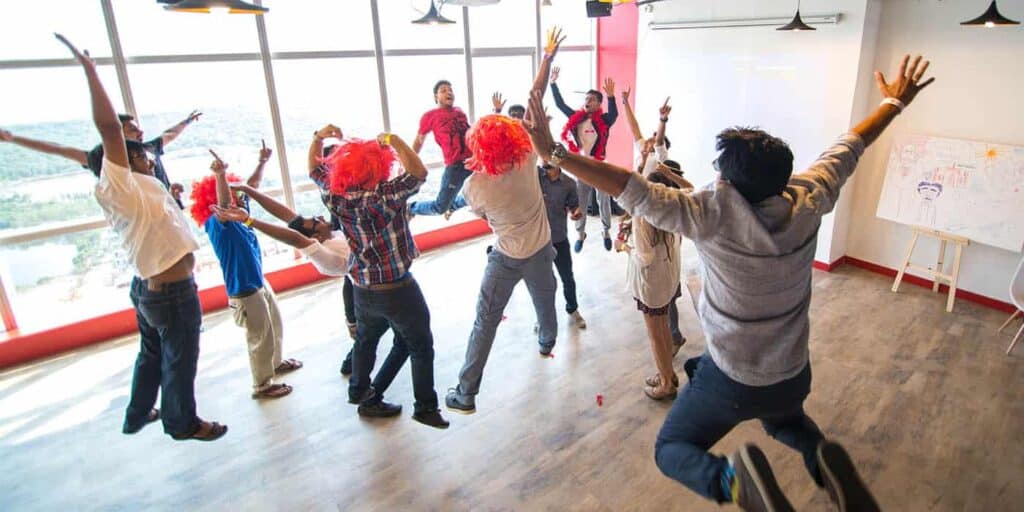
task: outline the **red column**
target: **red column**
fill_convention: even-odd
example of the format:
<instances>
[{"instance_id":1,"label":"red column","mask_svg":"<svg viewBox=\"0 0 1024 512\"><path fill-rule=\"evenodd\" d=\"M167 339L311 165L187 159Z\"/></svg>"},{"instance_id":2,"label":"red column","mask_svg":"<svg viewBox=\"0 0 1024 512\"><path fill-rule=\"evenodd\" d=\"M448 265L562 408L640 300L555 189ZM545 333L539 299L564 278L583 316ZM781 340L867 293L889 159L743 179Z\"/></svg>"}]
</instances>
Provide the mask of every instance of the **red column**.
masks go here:
<instances>
[{"instance_id":1,"label":"red column","mask_svg":"<svg viewBox=\"0 0 1024 512\"><path fill-rule=\"evenodd\" d=\"M628 168L632 166L633 156L632 134L624 117L621 92L627 84L632 86L635 95L639 9L633 4L622 4L614 7L612 16L608 17L598 18L597 35L597 77L598 85L602 84L605 77L612 77L616 83L616 100L621 115L612 128L606 158L608 162Z\"/></svg>"}]
</instances>

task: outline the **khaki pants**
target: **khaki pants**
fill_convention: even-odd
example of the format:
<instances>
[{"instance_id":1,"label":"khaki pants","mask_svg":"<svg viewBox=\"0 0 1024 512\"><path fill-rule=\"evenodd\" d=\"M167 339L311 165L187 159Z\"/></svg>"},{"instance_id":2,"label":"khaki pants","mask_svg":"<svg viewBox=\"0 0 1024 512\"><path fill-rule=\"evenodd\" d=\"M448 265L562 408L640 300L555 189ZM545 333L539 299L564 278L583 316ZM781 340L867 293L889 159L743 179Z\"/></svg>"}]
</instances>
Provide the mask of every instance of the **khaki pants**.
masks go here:
<instances>
[{"instance_id":1,"label":"khaki pants","mask_svg":"<svg viewBox=\"0 0 1024 512\"><path fill-rule=\"evenodd\" d=\"M229 306L233 311L236 324L246 329L246 336L254 390L259 391L272 384L275 368L282 362L282 321L274 293L268 282L262 287L250 295L240 298L229 298Z\"/></svg>"}]
</instances>

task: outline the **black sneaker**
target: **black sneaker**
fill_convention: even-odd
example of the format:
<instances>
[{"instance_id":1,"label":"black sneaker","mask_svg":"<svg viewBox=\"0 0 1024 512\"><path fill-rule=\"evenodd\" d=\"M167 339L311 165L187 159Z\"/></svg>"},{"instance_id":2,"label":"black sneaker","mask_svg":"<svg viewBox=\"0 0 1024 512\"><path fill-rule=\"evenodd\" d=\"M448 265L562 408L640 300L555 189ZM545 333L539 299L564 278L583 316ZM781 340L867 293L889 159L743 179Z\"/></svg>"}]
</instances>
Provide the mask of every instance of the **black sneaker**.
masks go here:
<instances>
[{"instance_id":1,"label":"black sneaker","mask_svg":"<svg viewBox=\"0 0 1024 512\"><path fill-rule=\"evenodd\" d=\"M607 251L611 251L612 247L612 241L610 237L605 237L604 240L604 247Z\"/></svg>"},{"instance_id":2,"label":"black sneaker","mask_svg":"<svg viewBox=\"0 0 1024 512\"><path fill-rule=\"evenodd\" d=\"M817 451L817 458L820 475L831 498L841 512L865 512L880 511L879 506L859 476L849 456L843 447L837 443L829 441L822 441L819 445Z\"/></svg>"},{"instance_id":3,"label":"black sneaker","mask_svg":"<svg viewBox=\"0 0 1024 512\"><path fill-rule=\"evenodd\" d=\"M369 400L375 397L375 390L371 385L363 394L361 398L355 399L352 398L351 395L349 396L348 403L353 404L360 404Z\"/></svg>"},{"instance_id":4,"label":"black sneaker","mask_svg":"<svg viewBox=\"0 0 1024 512\"><path fill-rule=\"evenodd\" d=\"M758 447L752 444L747 444L736 452L731 461L733 465L738 492L737 503L742 510L757 512L796 512L779 487L766 457Z\"/></svg>"},{"instance_id":5,"label":"black sneaker","mask_svg":"<svg viewBox=\"0 0 1024 512\"><path fill-rule=\"evenodd\" d=\"M340 368L340 374L347 377L352 374L352 355L350 351L344 360Z\"/></svg>"},{"instance_id":6,"label":"black sneaker","mask_svg":"<svg viewBox=\"0 0 1024 512\"><path fill-rule=\"evenodd\" d=\"M541 343L540 344L539 352L541 356L548 357L551 353L555 345L555 341L549 344Z\"/></svg>"},{"instance_id":7,"label":"black sneaker","mask_svg":"<svg viewBox=\"0 0 1024 512\"><path fill-rule=\"evenodd\" d=\"M445 399L446 407L450 410L454 412L467 415L475 413L475 403L467 403L460 401L458 392L454 389L449 389Z\"/></svg>"},{"instance_id":8,"label":"black sneaker","mask_svg":"<svg viewBox=\"0 0 1024 512\"><path fill-rule=\"evenodd\" d=\"M389 403L382 400L381 401L372 403L363 403L359 405L357 411L360 416L380 418L385 417L393 417L400 414L402 409L402 405Z\"/></svg>"},{"instance_id":9,"label":"black sneaker","mask_svg":"<svg viewBox=\"0 0 1024 512\"><path fill-rule=\"evenodd\" d=\"M413 414L412 419L425 425L440 429L445 429L449 427L450 423L443 417L438 409L433 410L417 412Z\"/></svg>"}]
</instances>

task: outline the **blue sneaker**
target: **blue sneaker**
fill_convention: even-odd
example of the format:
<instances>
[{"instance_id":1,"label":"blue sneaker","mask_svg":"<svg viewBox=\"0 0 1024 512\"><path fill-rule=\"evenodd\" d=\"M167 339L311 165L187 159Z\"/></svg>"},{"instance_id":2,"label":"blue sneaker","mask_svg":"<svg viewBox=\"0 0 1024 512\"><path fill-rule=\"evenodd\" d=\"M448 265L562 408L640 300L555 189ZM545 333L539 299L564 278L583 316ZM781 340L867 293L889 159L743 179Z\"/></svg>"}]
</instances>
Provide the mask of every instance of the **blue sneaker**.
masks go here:
<instances>
[{"instance_id":1,"label":"blue sneaker","mask_svg":"<svg viewBox=\"0 0 1024 512\"><path fill-rule=\"evenodd\" d=\"M604 247L607 251L611 251L612 247L612 241L610 237L606 236L604 239Z\"/></svg>"},{"instance_id":2,"label":"blue sneaker","mask_svg":"<svg viewBox=\"0 0 1024 512\"><path fill-rule=\"evenodd\" d=\"M584 239L581 238L576 241L574 245L574 252L579 253L580 253L583 247L583 245Z\"/></svg>"},{"instance_id":3,"label":"blue sneaker","mask_svg":"<svg viewBox=\"0 0 1024 512\"><path fill-rule=\"evenodd\" d=\"M471 397L466 397L460 394L455 388L449 389L445 399L446 407L450 410L457 413L469 415L475 413L475 400Z\"/></svg>"}]
</instances>

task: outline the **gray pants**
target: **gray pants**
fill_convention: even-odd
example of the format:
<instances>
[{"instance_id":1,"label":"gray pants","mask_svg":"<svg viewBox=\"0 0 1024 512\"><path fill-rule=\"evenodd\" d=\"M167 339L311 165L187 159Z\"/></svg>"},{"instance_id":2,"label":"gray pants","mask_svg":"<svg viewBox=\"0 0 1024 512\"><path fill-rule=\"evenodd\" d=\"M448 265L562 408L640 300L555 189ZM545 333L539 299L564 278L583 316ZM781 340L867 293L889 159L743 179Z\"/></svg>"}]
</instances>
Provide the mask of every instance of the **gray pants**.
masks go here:
<instances>
[{"instance_id":1,"label":"gray pants","mask_svg":"<svg viewBox=\"0 0 1024 512\"><path fill-rule=\"evenodd\" d=\"M527 259L515 259L502 254L496 249L489 254L477 303L477 314L467 348L465 362L459 377L458 395L463 396L474 396L479 392L483 371L493 343L497 327L501 320L503 312L515 287L521 279L525 281L537 315L538 331L538 341L541 345L550 346L554 345L557 333L557 318L555 304L557 285L552 269L555 256L555 249L549 244Z\"/></svg>"},{"instance_id":2,"label":"gray pants","mask_svg":"<svg viewBox=\"0 0 1024 512\"><path fill-rule=\"evenodd\" d=\"M260 391L272 385L276 367L282 363L282 321L274 293L269 282L265 282L263 287L248 296L239 298L229 297L229 307L233 310L235 323L245 329L254 391Z\"/></svg>"},{"instance_id":3,"label":"gray pants","mask_svg":"<svg viewBox=\"0 0 1024 512\"><path fill-rule=\"evenodd\" d=\"M587 211L589 204L590 193L593 187L579 179L577 184L580 208L583 213L582 217L575 221L576 231L582 235L585 231L588 216ZM604 238L608 238L611 225L611 198L607 193L597 190L596 197L598 204L600 217L602 224Z\"/></svg>"}]
</instances>

